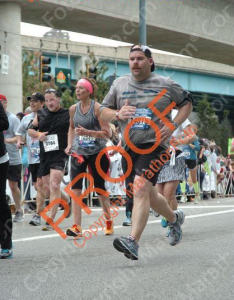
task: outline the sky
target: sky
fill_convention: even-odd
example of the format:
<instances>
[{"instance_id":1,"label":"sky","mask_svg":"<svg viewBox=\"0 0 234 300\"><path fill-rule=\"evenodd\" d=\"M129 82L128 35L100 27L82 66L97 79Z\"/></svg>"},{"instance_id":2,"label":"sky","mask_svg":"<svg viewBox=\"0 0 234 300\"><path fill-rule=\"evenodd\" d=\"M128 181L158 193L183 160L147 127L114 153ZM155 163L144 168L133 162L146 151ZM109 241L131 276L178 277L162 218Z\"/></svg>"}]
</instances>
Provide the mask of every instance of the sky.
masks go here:
<instances>
[{"instance_id":1,"label":"sky","mask_svg":"<svg viewBox=\"0 0 234 300\"><path fill-rule=\"evenodd\" d=\"M67 31L69 32L70 39L71 41L80 42L84 42L85 39L85 43L95 44L109 46L117 47L120 46L126 46L131 44L127 43L126 43L103 38L84 34ZM21 34L23 35L32 36L43 37L43 35L47 32L51 30L51 28L43 26L35 25L21 22ZM153 51L151 52L162 53L172 55L173 55L184 56L172 53L154 49L150 49Z\"/></svg>"}]
</instances>

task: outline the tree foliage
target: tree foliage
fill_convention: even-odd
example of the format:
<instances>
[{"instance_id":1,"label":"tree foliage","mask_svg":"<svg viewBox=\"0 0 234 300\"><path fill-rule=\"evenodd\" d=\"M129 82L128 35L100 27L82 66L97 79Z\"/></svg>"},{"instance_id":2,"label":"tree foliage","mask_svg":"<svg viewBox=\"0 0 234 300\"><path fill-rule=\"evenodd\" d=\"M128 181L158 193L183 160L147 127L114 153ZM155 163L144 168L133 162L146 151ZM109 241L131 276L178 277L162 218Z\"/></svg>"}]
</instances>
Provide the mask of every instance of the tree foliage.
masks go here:
<instances>
[{"instance_id":1,"label":"tree foliage","mask_svg":"<svg viewBox=\"0 0 234 300\"><path fill-rule=\"evenodd\" d=\"M65 108L69 108L74 104L76 103L76 96L71 89L67 89L62 93L61 100L61 105Z\"/></svg>"},{"instance_id":2,"label":"tree foliage","mask_svg":"<svg viewBox=\"0 0 234 300\"><path fill-rule=\"evenodd\" d=\"M208 100L208 96L204 95L202 100L198 102L196 108L198 120L198 136L201 138L205 138L209 140L215 140L217 145L221 146L223 155L227 155L228 149L228 138L232 137L232 133L230 121L228 119L229 111L224 109L223 114L223 120L219 124L219 120L211 104Z\"/></svg>"},{"instance_id":3,"label":"tree foliage","mask_svg":"<svg viewBox=\"0 0 234 300\"><path fill-rule=\"evenodd\" d=\"M32 93L37 92L44 94L45 90L49 88L55 88L54 80L53 77L51 82L45 82L41 83L39 79L39 68L40 52L36 51L24 50L22 52L22 64L23 86L23 107L24 109L29 106L27 100L27 96L32 95Z\"/></svg>"},{"instance_id":4,"label":"tree foliage","mask_svg":"<svg viewBox=\"0 0 234 300\"><path fill-rule=\"evenodd\" d=\"M223 113L223 119L220 125L220 145L222 149L222 154L225 156L229 155L228 154L228 139L231 138L232 138L232 129L231 124L228 118L229 112L228 110L224 110Z\"/></svg>"},{"instance_id":5,"label":"tree foliage","mask_svg":"<svg viewBox=\"0 0 234 300\"><path fill-rule=\"evenodd\" d=\"M39 75L40 71L39 69L40 63L40 57L41 53L38 51L22 50L22 64L23 86L23 105L24 111L28 105L27 96L31 95L32 93L37 92L44 94L46 89L51 88L59 89L57 88L53 76L51 82L45 82L41 83L39 79ZM97 68L97 72L96 74L97 78L96 80L98 88L97 94L97 98L98 102L102 102L103 99L109 89L109 85L108 80L105 80L104 76L108 68L104 62L104 64L100 64L93 51L90 51L87 60L85 61L86 67L88 66ZM60 91L62 95L61 98L61 102L63 107L68 108L76 102L76 97L74 91L76 86L72 86L71 89L61 89ZM80 72L81 76L79 77L86 77L86 72Z\"/></svg>"},{"instance_id":6,"label":"tree foliage","mask_svg":"<svg viewBox=\"0 0 234 300\"><path fill-rule=\"evenodd\" d=\"M96 57L93 51L90 50L88 54L88 57L85 62L86 68L87 71L88 67L88 66L92 68L97 68L96 77L96 82L98 87L97 96L97 100L100 104L109 90L109 84L108 80L104 77L105 74L108 69L107 65L105 63L101 64L99 64L99 60ZM85 77L87 76L87 72L80 71L80 77Z\"/></svg>"}]
</instances>

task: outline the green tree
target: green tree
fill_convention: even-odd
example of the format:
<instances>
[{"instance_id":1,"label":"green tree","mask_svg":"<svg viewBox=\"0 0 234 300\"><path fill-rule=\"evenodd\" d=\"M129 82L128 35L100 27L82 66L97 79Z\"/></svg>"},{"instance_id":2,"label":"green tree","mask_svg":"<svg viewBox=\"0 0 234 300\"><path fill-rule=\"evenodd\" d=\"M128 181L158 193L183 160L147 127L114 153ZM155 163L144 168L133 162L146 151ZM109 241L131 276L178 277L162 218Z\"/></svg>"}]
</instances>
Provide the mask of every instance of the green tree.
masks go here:
<instances>
[{"instance_id":1,"label":"green tree","mask_svg":"<svg viewBox=\"0 0 234 300\"><path fill-rule=\"evenodd\" d=\"M72 91L70 89L66 89L62 94L61 99L61 105L65 108L70 108L72 105L76 103L76 97L74 92L72 97Z\"/></svg>"},{"instance_id":2,"label":"green tree","mask_svg":"<svg viewBox=\"0 0 234 300\"><path fill-rule=\"evenodd\" d=\"M99 64L99 60L95 57L95 55L93 51L89 51L87 60L85 62L86 68L87 70L88 66L92 68L97 68L96 77L96 82L98 87L97 96L97 100L100 104L109 90L109 82L104 76L106 72L108 69L107 65L105 63L101 64ZM87 72L80 71L80 77L87 77Z\"/></svg>"},{"instance_id":3,"label":"green tree","mask_svg":"<svg viewBox=\"0 0 234 300\"><path fill-rule=\"evenodd\" d=\"M37 92L44 94L45 90L49 88L55 88L54 80L53 77L51 82L45 82L41 83L39 79L39 73L40 73L39 69L40 52L36 51L24 50L22 52L22 64L23 86L23 106L24 110L28 105L27 96L31 95L32 93Z\"/></svg>"},{"instance_id":4,"label":"green tree","mask_svg":"<svg viewBox=\"0 0 234 300\"><path fill-rule=\"evenodd\" d=\"M222 154L225 156L229 155L228 154L228 139L231 138L232 138L232 129L231 124L228 118L229 112L228 110L224 110L223 113L223 119L220 125L220 145L222 149Z\"/></svg>"},{"instance_id":5,"label":"green tree","mask_svg":"<svg viewBox=\"0 0 234 300\"><path fill-rule=\"evenodd\" d=\"M208 100L208 96L204 95L202 100L198 102L196 108L198 120L198 136L201 138L206 138L209 140L215 139L216 144L220 145L220 130L219 125L218 118L216 115L214 110Z\"/></svg>"}]
</instances>

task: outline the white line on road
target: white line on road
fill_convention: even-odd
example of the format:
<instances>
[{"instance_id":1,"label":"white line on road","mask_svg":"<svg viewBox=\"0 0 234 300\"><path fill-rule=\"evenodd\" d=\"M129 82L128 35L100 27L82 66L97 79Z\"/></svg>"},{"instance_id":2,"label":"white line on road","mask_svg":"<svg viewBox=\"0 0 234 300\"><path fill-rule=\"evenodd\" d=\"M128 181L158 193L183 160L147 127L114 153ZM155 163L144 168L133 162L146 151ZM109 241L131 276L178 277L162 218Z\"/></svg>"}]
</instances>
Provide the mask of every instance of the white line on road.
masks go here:
<instances>
[{"instance_id":1,"label":"white line on road","mask_svg":"<svg viewBox=\"0 0 234 300\"><path fill-rule=\"evenodd\" d=\"M58 237L60 237L60 235L58 234L52 234L50 235L38 236L34 237L24 238L13 240L14 243L19 242L31 241L43 239ZM186 219L190 219L194 218L210 216L215 215L224 214L234 212L234 209L230 210L228 210L217 212L212 212L201 214L186 216ZM161 223L161 220L156 220L154 221L148 221L147 224ZM114 226L114 230L115 229L123 228L122 224L117 226ZM88 229L84 230L83 229L83 233L85 231L91 231ZM98 231L101 231L102 229L103 228L99 228ZM197 205L196 207L198 208ZM203 209L203 206L202 207Z\"/></svg>"},{"instance_id":2,"label":"white line on road","mask_svg":"<svg viewBox=\"0 0 234 300\"><path fill-rule=\"evenodd\" d=\"M216 205L208 206L210 205L206 206L200 205L195 205L193 206L179 206L179 208L184 209L189 209L206 208L234 208L234 205L226 205L218 206L220 205L214 206ZM91 210L95 212L102 211L104 210L102 208L90 207ZM119 211L124 211L125 209L125 207L118 207ZM24 214L24 216L30 216L33 214L29 213L28 214ZM59 212L63 212L61 209Z\"/></svg>"}]
</instances>

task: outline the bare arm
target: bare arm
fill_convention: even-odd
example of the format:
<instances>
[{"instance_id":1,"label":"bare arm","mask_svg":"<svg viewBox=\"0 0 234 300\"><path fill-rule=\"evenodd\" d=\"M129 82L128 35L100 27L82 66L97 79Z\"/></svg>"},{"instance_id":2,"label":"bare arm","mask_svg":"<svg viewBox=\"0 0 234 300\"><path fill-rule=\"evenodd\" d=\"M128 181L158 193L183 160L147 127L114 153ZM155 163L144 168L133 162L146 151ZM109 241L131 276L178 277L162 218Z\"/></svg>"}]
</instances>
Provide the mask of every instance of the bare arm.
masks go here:
<instances>
[{"instance_id":1,"label":"bare arm","mask_svg":"<svg viewBox=\"0 0 234 300\"><path fill-rule=\"evenodd\" d=\"M173 121L175 122L179 125L180 125L188 118L192 111L193 107L191 102L188 102L188 103L180 108L177 109L179 109L178 113L174 119Z\"/></svg>"},{"instance_id":2,"label":"bare arm","mask_svg":"<svg viewBox=\"0 0 234 300\"><path fill-rule=\"evenodd\" d=\"M68 144L66 150L65 148L65 152L68 156L69 154L70 156L71 152L73 141L75 137L75 129L73 119L75 113L75 109L76 105L72 105L69 110L70 118L70 124L68 134Z\"/></svg>"},{"instance_id":3,"label":"bare arm","mask_svg":"<svg viewBox=\"0 0 234 300\"><path fill-rule=\"evenodd\" d=\"M103 108L100 114L101 119L106 121L108 122L112 122L117 120L116 115L117 111L118 113L118 118L121 120L125 121L129 119L135 114L136 108L137 107L131 106L129 104L129 100L127 100L126 99L125 104L119 111L117 110L112 109L108 108Z\"/></svg>"},{"instance_id":4,"label":"bare arm","mask_svg":"<svg viewBox=\"0 0 234 300\"><path fill-rule=\"evenodd\" d=\"M187 104L180 108L179 109L178 113L173 121L174 122L178 124L179 126L187 119L191 112L193 107L191 102L188 102ZM168 138L172 135L173 131L166 125L161 121L161 123L163 126L160 131L161 131L161 142L165 141ZM195 140L193 139L192 139L187 142L189 143Z\"/></svg>"},{"instance_id":5,"label":"bare arm","mask_svg":"<svg viewBox=\"0 0 234 300\"><path fill-rule=\"evenodd\" d=\"M17 140L16 135L15 137L6 139L3 141L7 144L16 144L17 142Z\"/></svg>"},{"instance_id":6,"label":"bare arm","mask_svg":"<svg viewBox=\"0 0 234 300\"><path fill-rule=\"evenodd\" d=\"M37 130L30 128L29 127L28 132L29 136L33 138L37 138L42 142L46 140L46 134L47 136L48 132L38 132ZM38 119L37 114L36 114L32 123L30 124L36 127L38 127Z\"/></svg>"},{"instance_id":7,"label":"bare arm","mask_svg":"<svg viewBox=\"0 0 234 300\"><path fill-rule=\"evenodd\" d=\"M25 143L25 138L24 137L20 135L16 135L17 141L17 148L19 149L23 148L22 147Z\"/></svg>"}]
</instances>

